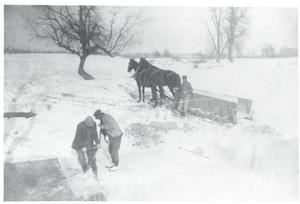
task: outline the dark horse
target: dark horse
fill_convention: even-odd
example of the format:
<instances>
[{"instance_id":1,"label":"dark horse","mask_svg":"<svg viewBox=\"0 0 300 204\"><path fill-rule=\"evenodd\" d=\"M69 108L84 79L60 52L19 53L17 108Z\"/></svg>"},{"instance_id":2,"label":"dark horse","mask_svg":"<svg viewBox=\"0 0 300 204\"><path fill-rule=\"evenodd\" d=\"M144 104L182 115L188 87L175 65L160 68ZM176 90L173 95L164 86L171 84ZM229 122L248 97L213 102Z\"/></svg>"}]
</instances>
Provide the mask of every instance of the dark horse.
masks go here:
<instances>
[{"instance_id":1,"label":"dark horse","mask_svg":"<svg viewBox=\"0 0 300 204\"><path fill-rule=\"evenodd\" d=\"M139 103L141 100L141 88L143 92L143 102L144 100L144 91L145 87L150 87L152 92L152 96L155 103L154 106L155 107L157 106L158 100L156 89L157 86L159 89L160 95L163 96L164 94L163 86L164 80L163 72L161 70L157 69L150 69L146 63L141 59L139 63L132 59L131 58L129 63L128 70L126 71L130 72L134 68L135 72L134 76L136 80L138 88L139 94ZM160 106L162 103L162 96L160 99Z\"/></svg>"},{"instance_id":2,"label":"dark horse","mask_svg":"<svg viewBox=\"0 0 300 204\"><path fill-rule=\"evenodd\" d=\"M143 63L143 66L149 69L157 70L161 70L161 71L163 74L163 86L168 86L169 89L173 96L174 98L174 87L179 87L180 89L181 84L181 80L179 75L176 73L172 71L168 70L164 70L160 69L155 66L151 65L148 61L141 57L140 62ZM133 69L136 73L138 68L139 63L137 63L134 59L130 59L127 72L128 71L129 72ZM141 100L141 89L142 87L143 102L144 100L144 91L145 87L139 85L137 78L136 79L138 87L139 95L139 103ZM163 96L162 94L161 97L164 97L164 92L162 92Z\"/></svg>"},{"instance_id":3,"label":"dark horse","mask_svg":"<svg viewBox=\"0 0 300 204\"><path fill-rule=\"evenodd\" d=\"M164 81L163 86L168 86L169 89L173 96L173 98L175 94L174 92L174 88L176 87L180 88L181 86L181 80L180 75L174 72L175 71L161 69L155 66L150 64L146 59L142 58L140 59L143 61L147 64L148 68L153 69L160 69L163 73L164 77Z\"/></svg>"}]
</instances>

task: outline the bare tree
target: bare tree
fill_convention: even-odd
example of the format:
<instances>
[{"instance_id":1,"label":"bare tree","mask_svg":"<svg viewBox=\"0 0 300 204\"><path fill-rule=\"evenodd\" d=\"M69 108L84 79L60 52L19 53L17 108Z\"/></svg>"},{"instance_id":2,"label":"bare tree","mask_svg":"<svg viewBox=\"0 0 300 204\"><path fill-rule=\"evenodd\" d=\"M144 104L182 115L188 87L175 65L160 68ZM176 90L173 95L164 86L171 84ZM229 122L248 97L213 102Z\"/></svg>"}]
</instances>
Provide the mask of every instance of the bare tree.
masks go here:
<instances>
[{"instance_id":1,"label":"bare tree","mask_svg":"<svg viewBox=\"0 0 300 204\"><path fill-rule=\"evenodd\" d=\"M116 7L108 9L108 7L103 8L91 6L35 6L34 9L35 16L29 19L31 27L37 36L41 38L48 39L56 43L56 45L80 57L80 62L78 72L84 79L89 80L94 78L84 70L84 66L86 59L89 55L101 52L112 57L118 55L127 46L132 42L136 27L142 24L141 12L135 11L130 12L124 8L118 8Z\"/></svg>"},{"instance_id":2,"label":"bare tree","mask_svg":"<svg viewBox=\"0 0 300 204\"><path fill-rule=\"evenodd\" d=\"M163 56L166 57L171 57L171 54L169 50L168 49L164 49L163 52Z\"/></svg>"},{"instance_id":3,"label":"bare tree","mask_svg":"<svg viewBox=\"0 0 300 204\"><path fill-rule=\"evenodd\" d=\"M215 54L216 61L219 63L225 47L226 43L226 42L224 39L223 19L224 17L224 8L221 8L213 7L209 9L210 17L210 23L206 22L205 21L205 25L212 43Z\"/></svg>"},{"instance_id":4,"label":"bare tree","mask_svg":"<svg viewBox=\"0 0 300 204\"><path fill-rule=\"evenodd\" d=\"M298 50L297 48L289 47L283 47L279 50L278 55L280 57L297 57L298 55Z\"/></svg>"},{"instance_id":5,"label":"bare tree","mask_svg":"<svg viewBox=\"0 0 300 204\"><path fill-rule=\"evenodd\" d=\"M266 44L261 50L261 57L269 58L273 58L276 57L276 52L274 47L270 44Z\"/></svg>"},{"instance_id":6,"label":"bare tree","mask_svg":"<svg viewBox=\"0 0 300 204\"><path fill-rule=\"evenodd\" d=\"M246 35L247 31L248 24L247 17L247 8L231 7L225 10L227 10L224 20L224 29L226 34L227 40L228 55L228 59L232 62L233 62L233 49L235 48L240 51L241 47L243 38Z\"/></svg>"}]
</instances>

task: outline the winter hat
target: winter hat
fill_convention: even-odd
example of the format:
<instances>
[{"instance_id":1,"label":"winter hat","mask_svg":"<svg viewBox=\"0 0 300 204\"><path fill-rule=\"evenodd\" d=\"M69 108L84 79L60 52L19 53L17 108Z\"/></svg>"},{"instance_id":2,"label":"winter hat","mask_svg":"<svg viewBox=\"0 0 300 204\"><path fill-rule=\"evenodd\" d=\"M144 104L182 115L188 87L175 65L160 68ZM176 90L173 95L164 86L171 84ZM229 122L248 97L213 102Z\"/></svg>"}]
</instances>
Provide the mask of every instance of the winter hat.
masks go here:
<instances>
[{"instance_id":1,"label":"winter hat","mask_svg":"<svg viewBox=\"0 0 300 204\"><path fill-rule=\"evenodd\" d=\"M98 118L104 113L99 109L95 111L93 115L95 118Z\"/></svg>"},{"instance_id":2,"label":"winter hat","mask_svg":"<svg viewBox=\"0 0 300 204\"><path fill-rule=\"evenodd\" d=\"M93 127L94 125L94 121L92 117L91 116L87 116L89 117L86 117L84 121L87 126L89 127Z\"/></svg>"}]
</instances>

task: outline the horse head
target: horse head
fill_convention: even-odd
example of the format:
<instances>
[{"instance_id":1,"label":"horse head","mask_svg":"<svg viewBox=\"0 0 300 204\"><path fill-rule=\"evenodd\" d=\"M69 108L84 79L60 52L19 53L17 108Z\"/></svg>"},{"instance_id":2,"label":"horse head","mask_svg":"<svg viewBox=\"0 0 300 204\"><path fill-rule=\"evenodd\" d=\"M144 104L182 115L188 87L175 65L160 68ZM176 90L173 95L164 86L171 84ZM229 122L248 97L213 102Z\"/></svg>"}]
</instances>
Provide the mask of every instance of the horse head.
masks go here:
<instances>
[{"instance_id":1,"label":"horse head","mask_svg":"<svg viewBox=\"0 0 300 204\"><path fill-rule=\"evenodd\" d=\"M149 69L153 66L144 58L140 58L140 60L139 65L144 69Z\"/></svg>"},{"instance_id":2,"label":"horse head","mask_svg":"<svg viewBox=\"0 0 300 204\"><path fill-rule=\"evenodd\" d=\"M133 59L131 58L128 64L128 68L127 71L130 72L131 72L133 68L135 71L136 71L138 63Z\"/></svg>"}]
</instances>

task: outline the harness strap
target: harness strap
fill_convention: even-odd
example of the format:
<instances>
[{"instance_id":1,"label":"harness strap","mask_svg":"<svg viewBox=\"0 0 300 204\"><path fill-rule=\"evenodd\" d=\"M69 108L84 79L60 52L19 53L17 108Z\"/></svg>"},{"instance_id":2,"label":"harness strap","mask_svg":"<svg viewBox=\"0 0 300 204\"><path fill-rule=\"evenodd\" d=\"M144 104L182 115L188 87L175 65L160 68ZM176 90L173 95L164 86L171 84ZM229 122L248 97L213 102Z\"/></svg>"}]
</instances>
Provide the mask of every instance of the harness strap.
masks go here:
<instances>
[{"instance_id":1,"label":"harness strap","mask_svg":"<svg viewBox=\"0 0 300 204\"><path fill-rule=\"evenodd\" d=\"M170 77L172 75L177 74L171 71L166 77L166 79Z\"/></svg>"},{"instance_id":2,"label":"harness strap","mask_svg":"<svg viewBox=\"0 0 300 204\"><path fill-rule=\"evenodd\" d=\"M143 75L146 71L153 70L153 66L149 63L147 63L146 66L147 66L144 70L140 71L141 67L138 63L137 69L135 73L135 78L139 81L145 86L147 86L149 82L153 76L155 74L160 71L162 71L162 70L157 68L155 71L151 72L151 73L147 81L144 84L143 81L141 80L142 76L142 73Z\"/></svg>"},{"instance_id":3,"label":"harness strap","mask_svg":"<svg viewBox=\"0 0 300 204\"><path fill-rule=\"evenodd\" d=\"M148 79L146 84L148 85L150 80L151 80L154 75L155 74L159 72L159 71L163 71L159 69L156 70L150 74L149 78Z\"/></svg>"},{"instance_id":4,"label":"harness strap","mask_svg":"<svg viewBox=\"0 0 300 204\"><path fill-rule=\"evenodd\" d=\"M143 70L142 71L138 73L137 78L140 79L141 79L142 74L148 70L145 70L147 69Z\"/></svg>"},{"instance_id":5,"label":"harness strap","mask_svg":"<svg viewBox=\"0 0 300 204\"><path fill-rule=\"evenodd\" d=\"M150 74L149 79L151 79L151 77L157 72L162 70L157 69L159 70L156 70Z\"/></svg>"}]
</instances>

